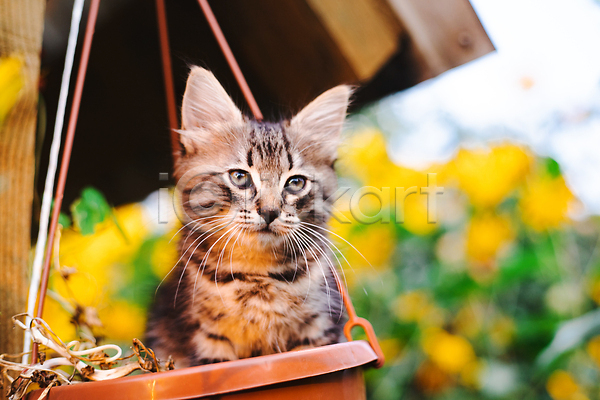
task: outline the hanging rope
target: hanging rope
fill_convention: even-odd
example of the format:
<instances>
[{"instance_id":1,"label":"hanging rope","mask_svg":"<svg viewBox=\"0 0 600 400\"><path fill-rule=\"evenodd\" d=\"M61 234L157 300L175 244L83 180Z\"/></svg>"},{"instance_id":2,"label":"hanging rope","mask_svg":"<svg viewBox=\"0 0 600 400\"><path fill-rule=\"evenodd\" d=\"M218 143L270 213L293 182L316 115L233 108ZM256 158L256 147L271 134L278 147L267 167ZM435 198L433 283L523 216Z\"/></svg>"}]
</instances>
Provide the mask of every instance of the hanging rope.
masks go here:
<instances>
[{"instance_id":1,"label":"hanging rope","mask_svg":"<svg viewBox=\"0 0 600 400\"><path fill-rule=\"evenodd\" d=\"M163 74L166 98L167 111L171 133L171 146L174 158L178 156L179 141L179 137L176 131L179 127L174 89L173 77L170 53L166 12L165 4L164 0L156 0L157 19L162 62L163 68Z\"/></svg>"},{"instance_id":2,"label":"hanging rope","mask_svg":"<svg viewBox=\"0 0 600 400\"><path fill-rule=\"evenodd\" d=\"M231 69L256 120L261 121L263 116L235 58L231 50L209 5L207 0L197 0L219 45Z\"/></svg>"},{"instance_id":3,"label":"hanging rope","mask_svg":"<svg viewBox=\"0 0 600 400\"><path fill-rule=\"evenodd\" d=\"M40 224L32 269L32 273L27 302L27 316L33 316L35 311L35 305L39 290L42 272L43 256L46 245L54 184L56 174L66 107L68 98L70 82L79 32L80 23L84 5L84 0L76 0L73 7L72 15L61 85L52 141L40 215ZM22 363L27 364L31 347L31 332L25 331L23 358Z\"/></svg>"},{"instance_id":4,"label":"hanging rope","mask_svg":"<svg viewBox=\"0 0 600 400\"><path fill-rule=\"evenodd\" d=\"M55 197L54 204L43 265L43 270L39 295L39 299L36 314L37 318L42 318L47 288L50 270L50 265L55 236L62 203L75 132L85 78L98 11L100 0L92 0L89 10L87 23L84 40L74 92L71 111L67 131ZM34 363L37 357L37 346L34 345L33 358Z\"/></svg>"}]
</instances>

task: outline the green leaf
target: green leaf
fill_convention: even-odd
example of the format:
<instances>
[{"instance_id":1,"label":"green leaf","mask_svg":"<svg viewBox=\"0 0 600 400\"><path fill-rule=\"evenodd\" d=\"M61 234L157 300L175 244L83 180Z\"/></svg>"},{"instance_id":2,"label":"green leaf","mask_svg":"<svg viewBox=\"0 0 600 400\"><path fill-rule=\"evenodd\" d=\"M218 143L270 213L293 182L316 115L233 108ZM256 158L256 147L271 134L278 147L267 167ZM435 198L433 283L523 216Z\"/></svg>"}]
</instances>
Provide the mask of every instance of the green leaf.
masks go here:
<instances>
[{"instance_id":1,"label":"green leaf","mask_svg":"<svg viewBox=\"0 0 600 400\"><path fill-rule=\"evenodd\" d=\"M540 264L538 258L533 249L527 248L518 248L513 256L502 262L499 275L494 285L495 287L499 288L504 287L522 282L528 279L534 279L540 270Z\"/></svg>"},{"instance_id":2,"label":"green leaf","mask_svg":"<svg viewBox=\"0 0 600 400\"><path fill-rule=\"evenodd\" d=\"M466 273L460 273L458 274L444 274L442 279L439 277L434 288L434 294L437 301L447 307L458 302L460 302L474 293L485 290Z\"/></svg>"},{"instance_id":3,"label":"green leaf","mask_svg":"<svg viewBox=\"0 0 600 400\"><path fill-rule=\"evenodd\" d=\"M135 304L143 308L147 308L151 304L156 288L161 281L154 273L152 269L152 259L157 243L164 239L159 236L147 239L142 243L137 252L129 263L126 269L128 275L124 282L120 282L121 287L119 287L116 293L116 298Z\"/></svg>"},{"instance_id":4,"label":"green leaf","mask_svg":"<svg viewBox=\"0 0 600 400\"><path fill-rule=\"evenodd\" d=\"M83 189L80 199L76 200L71 207L71 211L73 218L74 225L78 228L83 235L89 235L94 233L96 225L102 222L111 215L111 209L103 195L96 189L91 187L90 187L88 187Z\"/></svg>"},{"instance_id":5,"label":"green leaf","mask_svg":"<svg viewBox=\"0 0 600 400\"><path fill-rule=\"evenodd\" d=\"M59 215L59 219L58 221L61 226L65 229L70 227L72 223L71 218L66 214L62 212Z\"/></svg>"},{"instance_id":6,"label":"green leaf","mask_svg":"<svg viewBox=\"0 0 600 400\"><path fill-rule=\"evenodd\" d=\"M548 173L552 178L556 178L560 176L561 174L561 170L559 164L555 160L551 158L547 158L545 161L546 165L546 169Z\"/></svg>"},{"instance_id":7,"label":"green leaf","mask_svg":"<svg viewBox=\"0 0 600 400\"><path fill-rule=\"evenodd\" d=\"M535 314L528 312L515 320L517 325L517 329L515 341L513 345L514 349L522 360L526 360L531 363L539 354L551 341L555 331L559 323L559 319L555 316L540 314Z\"/></svg>"}]
</instances>

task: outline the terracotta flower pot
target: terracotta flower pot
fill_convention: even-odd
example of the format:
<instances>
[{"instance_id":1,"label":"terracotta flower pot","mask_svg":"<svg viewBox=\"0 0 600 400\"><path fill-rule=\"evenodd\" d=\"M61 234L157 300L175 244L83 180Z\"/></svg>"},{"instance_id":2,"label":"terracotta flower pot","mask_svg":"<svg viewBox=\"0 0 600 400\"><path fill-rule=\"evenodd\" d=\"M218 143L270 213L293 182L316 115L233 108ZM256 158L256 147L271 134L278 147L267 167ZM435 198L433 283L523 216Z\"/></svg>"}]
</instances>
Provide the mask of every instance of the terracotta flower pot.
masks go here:
<instances>
[{"instance_id":1,"label":"terracotta flower pot","mask_svg":"<svg viewBox=\"0 0 600 400\"><path fill-rule=\"evenodd\" d=\"M225 399L366 399L362 368L382 361L367 341L354 341L310 349L257 357L247 359L194 367L171 371L140 375L101 382L90 382L52 388L47 396L48 400L145 399L159 400L168 399L198 399L202 398ZM27 400L37 400L43 391L37 390L28 395Z\"/></svg>"}]
</instances>

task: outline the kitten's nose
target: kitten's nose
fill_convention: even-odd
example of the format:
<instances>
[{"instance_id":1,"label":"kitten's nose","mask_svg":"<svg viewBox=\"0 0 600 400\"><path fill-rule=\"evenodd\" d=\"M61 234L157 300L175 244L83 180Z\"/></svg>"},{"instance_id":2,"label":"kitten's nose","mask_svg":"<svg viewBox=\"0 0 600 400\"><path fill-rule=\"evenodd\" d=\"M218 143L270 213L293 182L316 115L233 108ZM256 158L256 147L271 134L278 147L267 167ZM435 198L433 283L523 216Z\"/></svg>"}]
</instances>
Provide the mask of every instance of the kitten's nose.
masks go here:
<instances>
[{"instance_id":1,"label":"kitten's nose","mask_svg":"<svg viewBox=\"0 0 600 400\"><path fill-rule=\"evenodd\" d=\"M280 214L280 210L271 208L261 208L259 212L259 213L266 223L268 225L277 218Z\"/></svg>"}]
</instances>

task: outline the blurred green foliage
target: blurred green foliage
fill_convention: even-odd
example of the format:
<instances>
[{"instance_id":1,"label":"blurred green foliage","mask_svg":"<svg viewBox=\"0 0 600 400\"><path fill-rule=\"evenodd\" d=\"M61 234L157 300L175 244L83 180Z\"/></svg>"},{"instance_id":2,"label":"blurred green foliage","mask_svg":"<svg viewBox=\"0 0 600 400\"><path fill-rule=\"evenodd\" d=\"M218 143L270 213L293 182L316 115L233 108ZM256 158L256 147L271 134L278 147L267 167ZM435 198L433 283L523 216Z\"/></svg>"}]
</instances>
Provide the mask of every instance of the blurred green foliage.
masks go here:
<instances>
[{"instance_id":1,"label":"blurred green foliage","mask_svg":"<svg viewBox=\"0 0 600 400\"><path fill-rule=\"evenodd\" d=\"M375 129L355 134L341 160L343 182L355 182L356 186L426 186L426 173L436 173L444 194L438 196L438 220L428 226L420 208L426 205L426 196L414 195L404 203L406 223L333 225L335 229L370 259L372 266L354 256L352 247L343 251L352 261L353 272L345 267L353 300L358 313L372 322L386 356L386 364L382 369L367 371L369 398L378 400L397 399L600 399L600 260L598 252L600 225L596 216L575 220L570 217L580 206L566 185L556 161L531 154L526 148L507 143L460 151L450 162L418 171L393 164L387 157L385 137ZM421 222L408 220L411 214L422 215ZM365 200L361 205L368 211L370 203ZM352 220L351 210L341 211ZM373 154L377 155L377 165L371 160Z\"/></svg>"}]
</instances>

